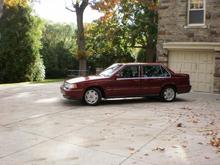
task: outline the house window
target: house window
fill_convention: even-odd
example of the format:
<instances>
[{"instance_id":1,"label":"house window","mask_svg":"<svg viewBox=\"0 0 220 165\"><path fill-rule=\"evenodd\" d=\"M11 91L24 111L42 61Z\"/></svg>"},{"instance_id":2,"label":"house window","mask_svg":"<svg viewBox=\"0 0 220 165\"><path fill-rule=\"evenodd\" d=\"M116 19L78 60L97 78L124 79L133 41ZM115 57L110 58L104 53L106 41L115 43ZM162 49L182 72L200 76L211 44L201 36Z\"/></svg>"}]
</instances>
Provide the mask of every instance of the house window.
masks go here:
<instances>
[{"instance_id":1,"label":"house window","mask_svg":"<svg viewBox=\"0 0 220 165\"><path fill-rule=\"evenodd\" d=\"M189 0L188 7L188 24L191 25L204 25L205 23L205 0Z\"/></svg>"}]
</instances>

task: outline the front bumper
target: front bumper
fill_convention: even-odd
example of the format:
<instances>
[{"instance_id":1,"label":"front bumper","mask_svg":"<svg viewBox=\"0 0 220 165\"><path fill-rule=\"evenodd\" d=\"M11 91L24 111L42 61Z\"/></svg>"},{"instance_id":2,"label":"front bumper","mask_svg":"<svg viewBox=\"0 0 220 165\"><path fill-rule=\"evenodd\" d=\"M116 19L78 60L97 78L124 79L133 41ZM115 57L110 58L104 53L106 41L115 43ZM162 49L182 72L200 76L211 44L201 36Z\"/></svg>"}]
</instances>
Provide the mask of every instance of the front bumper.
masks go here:
<instances>
[{"instance_id":1,"label":"front bumper","mask_svg":"<svg viewBox=\"0 0 220 165\"><path fill-rule=\"evenodd\" d=\"M68 89L66 88L62 85L60 88L62 94L64 98L76 100L81 100L83 96L83 90L81 89Z\"/></svg>"}]
</instances>

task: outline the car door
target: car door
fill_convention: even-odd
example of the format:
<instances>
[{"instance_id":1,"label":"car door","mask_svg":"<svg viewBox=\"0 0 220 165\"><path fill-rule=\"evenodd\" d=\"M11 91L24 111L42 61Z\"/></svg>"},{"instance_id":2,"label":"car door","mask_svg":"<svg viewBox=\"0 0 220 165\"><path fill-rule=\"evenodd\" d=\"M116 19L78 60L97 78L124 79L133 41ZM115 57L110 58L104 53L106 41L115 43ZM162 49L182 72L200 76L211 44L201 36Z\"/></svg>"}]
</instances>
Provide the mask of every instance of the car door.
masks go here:
<instances>
[{"instance_id":1,"label":"car door","mask_svg":"<svg viewBox=\"0 0 220 165\"><path fill-rule=\"evenodd\" d=\"M169 72L160 65L143 65L142 68L142 72L141 89L142 95L147 95L156 94L156 95L160 94L161 89L163 85L167 82L170 77L171 76Z\"/></svg>"},{"instance_id":2,"label":"car door","mask_svg":"<svg viewBox=\"0 0 220 165\"><path fill-rule=\"evenodd\" d=\"M140 72L140 66L138 65L128 65L124 67L116 74L118 76L113 77L113 79L110 84L108 84L107 90L109 98L110 97L120 97L135 96L139 96L140 94L140 87L141 83Z\"/></svg>"}]
</instances>

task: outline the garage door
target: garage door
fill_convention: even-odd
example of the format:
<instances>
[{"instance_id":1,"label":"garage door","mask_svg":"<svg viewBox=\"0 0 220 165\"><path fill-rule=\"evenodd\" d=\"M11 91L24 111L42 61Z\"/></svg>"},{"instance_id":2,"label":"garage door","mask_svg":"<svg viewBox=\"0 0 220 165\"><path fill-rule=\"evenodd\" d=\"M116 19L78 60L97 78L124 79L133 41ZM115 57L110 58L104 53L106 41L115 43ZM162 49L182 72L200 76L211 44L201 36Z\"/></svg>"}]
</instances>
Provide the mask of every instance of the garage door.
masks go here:
<instances>
[{"instance_id":1,"label":"garage door","mask_svg":"<svg viewBox=\"0 0 220 165\"><path fill-rule=\"evenodd\" d=\"M168 65L174 72L181 73L186 73L190 75L190 79L193 91L210 92L214 91L213 90L213 83L214 75L213 77L214 71L214 53L210 51L188 51L174 50L169 52L168 61Z\"/></svg>"}]
</instances>

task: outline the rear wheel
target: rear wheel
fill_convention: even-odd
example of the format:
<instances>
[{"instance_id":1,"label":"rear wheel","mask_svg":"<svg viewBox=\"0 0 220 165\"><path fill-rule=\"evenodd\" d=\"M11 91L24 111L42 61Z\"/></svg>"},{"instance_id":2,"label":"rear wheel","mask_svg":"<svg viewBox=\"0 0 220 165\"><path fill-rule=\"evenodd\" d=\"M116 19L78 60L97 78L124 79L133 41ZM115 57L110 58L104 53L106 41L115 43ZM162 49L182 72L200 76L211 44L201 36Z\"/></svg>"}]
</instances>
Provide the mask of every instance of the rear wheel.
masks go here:
<instances>
[{"instance_id":1,"label":"rear wheel","mask_svg":"<svg viewBox=\"0 0 220 165\"><path fill-rule=\"evenodd\" d=\"M84 97L84 102L89 105L96 105L100 103L102 95L101 97L101 93L99 89L95 88L90 88L92 89L89 89L85 92Z\"/></svg>"},{"instance_id":2,"label":"rear wheel","mask_svg":"<svg viewBox=\"0 0 220 165\"><path fill-rule=\"evenodd\" d=\"M164 101L169 102L173 101L174 99L175 101L176 96L176 92L174 88L175 87L165 87L162 91L161 93L161 97Z\"/></svg>"}]
</instances>

